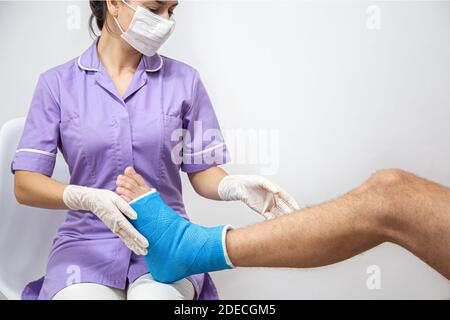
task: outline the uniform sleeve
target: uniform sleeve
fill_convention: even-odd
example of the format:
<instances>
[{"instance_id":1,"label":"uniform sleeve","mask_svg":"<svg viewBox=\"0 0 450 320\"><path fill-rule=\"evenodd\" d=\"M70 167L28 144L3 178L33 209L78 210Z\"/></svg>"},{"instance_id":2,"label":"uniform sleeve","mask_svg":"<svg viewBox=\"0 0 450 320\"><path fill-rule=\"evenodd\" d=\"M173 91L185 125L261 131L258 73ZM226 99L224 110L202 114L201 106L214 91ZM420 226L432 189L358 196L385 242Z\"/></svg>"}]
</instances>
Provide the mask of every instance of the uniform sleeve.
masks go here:
<instances>
[{"instance_id":1,"label":"uniform sleeve","mask_svg":"<svg viewBox=\"0 0 450 320\"><path fill-rule=\"evenodd\" d=\"M211 101L201 80L200 75L196 71L193 86L191 102L183 117L183 127L184 131L183 138L183 153L181 166L181 170L187 172L195 172L204 170L211 167L226 163L230 161L229 153L227 148L216 116Z\"/></svg>"},{"instance_id":2,"label":"uniform sleeve","mask_svg":"<svg viewBox=\"0 0 450 320\"><path fill-rule=\"evenodd\" d=\"M15 170L23 170L41 173L47 176L52 176L55 164L59 138L60 108L50 89L49 85L43 75L40 75L34 92L21 137L11 163L11 171L14 175Z\"/></svg>"}]
</instances>

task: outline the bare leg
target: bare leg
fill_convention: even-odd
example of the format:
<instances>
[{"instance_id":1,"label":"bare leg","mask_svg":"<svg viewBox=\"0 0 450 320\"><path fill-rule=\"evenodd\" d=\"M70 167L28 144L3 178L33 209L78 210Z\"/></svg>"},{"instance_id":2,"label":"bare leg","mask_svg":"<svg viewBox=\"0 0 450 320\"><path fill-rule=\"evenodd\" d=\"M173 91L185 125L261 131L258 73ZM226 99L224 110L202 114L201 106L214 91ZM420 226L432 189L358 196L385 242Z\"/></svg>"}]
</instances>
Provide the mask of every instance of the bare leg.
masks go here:
<instances>
[{"instance_id":1,"label":"bare leg","mask_svg":"<svg viewBox=\"0 0 450 320\"><path fill-rule=\"evenodd\" d=\"M227 248L229 256L234 265L250 267L314 267L326 265L344 260L387 241L399 244L413 253L450 279L450 189L401 170L391 169L378 172L356 189L339 198L321 205L301 210L285 216L244 228L230 231L227 235Z\"/></svg>"}]
</instances>

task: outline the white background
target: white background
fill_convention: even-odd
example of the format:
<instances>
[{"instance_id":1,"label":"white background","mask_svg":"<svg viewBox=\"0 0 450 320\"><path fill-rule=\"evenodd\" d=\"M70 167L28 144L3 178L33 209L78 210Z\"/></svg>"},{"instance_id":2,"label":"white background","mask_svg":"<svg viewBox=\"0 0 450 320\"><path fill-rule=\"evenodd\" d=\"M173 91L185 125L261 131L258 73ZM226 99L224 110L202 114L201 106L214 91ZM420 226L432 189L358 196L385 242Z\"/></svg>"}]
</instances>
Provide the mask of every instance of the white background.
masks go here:
<instances>
[{"instance_id":1,"label":"white background","mask_svg":"<svg viewBox=\"0 0 450 320\"><path fill-rule=\"evenodd\" d=\"M446 185L450 185L450 125L450 2L364 1L184 1L176 9L177 30L160 52L189 64L199 70L213 103L224 133L230 130L245 129L257 132L275 130L279 136L279 143L272 146L271 157L278 160L275 172L268 177L286 189L303 205L313 205L333 198L357 186L376 170L389 167L399 167ZM242 269L213 273L222 298L236 299L383 298L450 298L450 286L447 280L408 252L393 245L386 244L343 263L316 269L299 270L277 269ZM88 1L0 1L0 86L1 94L0 125L12 118L26 115L37 78L40 73L79 55L91 42L86 23L90 12ZM230 223L237 227L261 221L260 217L241 204L208 201L196 195L184 179L184 197L188 212L194 221L207 225ZM236 163L224 167L231 173L262 174L267 164L260 163ZM371 264L381 267L381 290L369 290L366 285L367 269ZM367 8L375 3L381 10L380 30L372 30L367 27ZM67 25L73 12L69 8L79 8L81 17L79 28L69 29Z\"/></svg>"}]
</instances>

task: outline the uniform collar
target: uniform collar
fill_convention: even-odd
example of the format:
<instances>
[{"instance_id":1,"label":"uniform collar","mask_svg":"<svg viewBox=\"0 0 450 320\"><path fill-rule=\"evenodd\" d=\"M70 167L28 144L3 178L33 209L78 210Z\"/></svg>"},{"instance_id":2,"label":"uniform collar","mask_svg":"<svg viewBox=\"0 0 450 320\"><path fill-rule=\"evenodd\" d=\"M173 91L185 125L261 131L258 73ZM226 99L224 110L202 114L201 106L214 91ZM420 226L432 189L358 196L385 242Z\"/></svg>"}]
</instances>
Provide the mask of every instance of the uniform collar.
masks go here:
<instances>
[{"instance_id":1,"label":"uniform collar","mask_svg":"<svg viewBox=\"0 0 450 320\"><path fill-rule=\"evenodd\" d=\"M97 51L97 44L100 37L97 37L93 42L88 49L87 49L79 56L78 61L78 65L80 69L87 71L91 71L98 72L100 69L100 62ZM143 60L144 66L146 72L155 72L159 71L162 67L164 62L162 56L157 53L151 57L143 55L141 59Z\"/></svg>"}]
</instances>

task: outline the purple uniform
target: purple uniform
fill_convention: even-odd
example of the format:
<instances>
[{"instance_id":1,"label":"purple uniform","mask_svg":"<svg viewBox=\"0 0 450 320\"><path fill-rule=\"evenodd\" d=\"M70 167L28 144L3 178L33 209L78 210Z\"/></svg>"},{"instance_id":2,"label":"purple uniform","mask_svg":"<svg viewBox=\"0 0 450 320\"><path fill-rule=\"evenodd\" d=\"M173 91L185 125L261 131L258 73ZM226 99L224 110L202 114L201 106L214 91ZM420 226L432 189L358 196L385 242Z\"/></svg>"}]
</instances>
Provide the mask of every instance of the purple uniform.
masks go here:
<instances>
[{"instance_id":1,"label":"purple uniform","mask_svg":"<svg viewBox=\"0 0 450 320\"><path fill-rule=\"evenodd\" d=\"M195 172L229 161L225 144L220 134L207 134L221 131L208 95L197 71L186 64L157 54L151 57L142 56L134 77L122 98L111 79L100 62L97 51L98 37L82 55L64 64L51 69L40 75L27 117L23 133L11 165L11 170L27 170L51 176L53 172L58 148L62 153L70 171L70 184L74 184L115 191L117 178L127 166L133 166L149 184L157 189L166 203L181 215L187 217L182 199L180 171ZM68 210L67 219L59 228L50 253L45 276L27 285L22 294L22 299L51 299L58 291L74 282L92 282L124 290L127 281L131 282L149 271L142 256L137 256L91 212L80 210ZM218 294L210 276L206 273L188 277L196 290L195 299L218 299ZM182 138L173 132L184 131ZM194 129L200 123L201 130Z\"/></svg>"}]
</instances>

